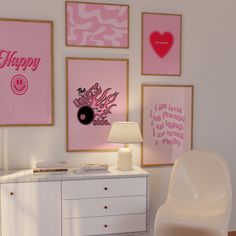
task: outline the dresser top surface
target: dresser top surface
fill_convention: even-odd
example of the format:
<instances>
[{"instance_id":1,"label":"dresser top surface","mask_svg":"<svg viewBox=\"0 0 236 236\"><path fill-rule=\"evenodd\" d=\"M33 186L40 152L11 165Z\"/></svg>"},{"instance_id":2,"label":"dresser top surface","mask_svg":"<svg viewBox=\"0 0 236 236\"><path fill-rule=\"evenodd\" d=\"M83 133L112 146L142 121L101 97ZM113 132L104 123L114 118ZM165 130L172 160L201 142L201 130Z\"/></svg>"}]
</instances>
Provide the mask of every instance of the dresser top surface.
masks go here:
<instances>
[{"instance_id":1,"label":"dresser top surface","mask_svg":"<svg viewBox=\"0 0 236 236\"><path fill-rule=\"evenodd\" d=\"M98 173L99 172L91 173L79 173L75 171L77 170L72 168L65 172L51 172L33 173L33 169L23 170L0 170L0 184L3 183L9 183L32 182L38 182L61 181L78 180L93 179L116 178L144 177L148 177L149 173L142 169L138 167L133 167L133 171L119 171L114 167L109 167L109 171L108 172L104 172Z\"/></svg>"}]
</instances>

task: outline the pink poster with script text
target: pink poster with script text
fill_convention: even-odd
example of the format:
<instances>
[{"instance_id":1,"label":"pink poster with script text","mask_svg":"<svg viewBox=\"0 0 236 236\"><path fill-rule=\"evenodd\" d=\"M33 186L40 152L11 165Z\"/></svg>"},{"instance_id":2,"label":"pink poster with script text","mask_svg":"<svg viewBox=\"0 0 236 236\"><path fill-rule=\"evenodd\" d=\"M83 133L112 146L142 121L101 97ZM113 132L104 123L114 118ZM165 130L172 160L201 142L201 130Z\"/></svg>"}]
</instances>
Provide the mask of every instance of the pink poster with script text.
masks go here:
<instances>
[{"instance_id":1,"label":"pink poster with script text","mask_svg":"<svg viewBox=\"0 0 236 236\"><path fill-rule=\"evenodd\" d=\"M0 101L1 105L0 118L0 126L31 125L53 125L53 106L52 102L53 98L53 69L52 40L53 26L51 21L36 21L26 20L4 19L0 19L0 30L1 34L0 41Z\"/></svg>"},{"instance_id":2,"label":"pink poster with script text","mask_svg":"<svg viewBox=\"0 0 236 236\"><path fill-rule=\"evenodd\" d=\"M146 13L142 13L142 75L170 75L177 76L181 75L181 32L182 16L177 14Z\"/></svg>"},{"instance_id":3,"label":"pink poster with script text","mask_svg":"<svg viewBox=\"0 0 236 236\"><path fill-rule=\"evenodd\" d=\"M192 145L192 120L193 110L192 106L193 102L193 86L189 85L184 86L166 85L142 85L142 129L143 133L142 154L142 166L149 166L173 164L177 157L183 152L191 149Z\"/></svg>"},{"instance_id":4,"label":"pink poster with script text","mask_svg":"<svg viewBox=\"0 0 236 236\"><path fill-rule=\"evenodd\" d=\"M113 151L122 146L117 144L107 143L107 138L113 121L126 121L128 112L128 60L124 59L102 59L80 58L66 58L67 70L67 151Z\"/></svg>"}]
</instances>

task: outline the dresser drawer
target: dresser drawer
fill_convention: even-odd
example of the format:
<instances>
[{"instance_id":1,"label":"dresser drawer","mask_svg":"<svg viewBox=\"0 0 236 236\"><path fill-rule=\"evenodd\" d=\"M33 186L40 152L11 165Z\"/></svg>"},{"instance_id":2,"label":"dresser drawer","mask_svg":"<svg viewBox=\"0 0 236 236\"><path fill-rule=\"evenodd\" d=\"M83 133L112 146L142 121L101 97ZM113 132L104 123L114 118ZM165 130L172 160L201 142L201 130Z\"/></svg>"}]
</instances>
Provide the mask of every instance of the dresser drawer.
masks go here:
<instances>
[{"instance_id":1,"label":"dresser drawer","mask_svg":"<svg viewBox=\"0 0 236 236\"><path fill-rule=\"evenodd\" d=\"M70 200L62 200L62 218L64 219L69 218L99 216L117 215L128 214L135 214L146 213L146 196L134 196L130 197L125 197L103 198L90 199Z\"/></svg>"},{"instance_id":2,"label":"dresser drawer","mask_svg":"<svg viewBox=\"0 0 236 236\"><path fill-rule=\"evenodd\" d=\"M146 231L146 214L137 214L135 215L112 216L104 217L79 218L73 219L64 219L62 222L62 236L75 236L96 235L109 234L118 233L133 232Z\"/></svg>"},{"instance_id":3,"label":"dresser drawer","mask_svg":"<svg viewBox=\"0 0 236 236\"><path fill-rule=\"evenodd\" d=\"M87 198L106 197L123 196L142 195L146 195L146 177L141 177L139 178L131 178L109 179L102 179L90 180L68 181L62 181L62 199L72 199Z\"/></svg>"}]
</instances>

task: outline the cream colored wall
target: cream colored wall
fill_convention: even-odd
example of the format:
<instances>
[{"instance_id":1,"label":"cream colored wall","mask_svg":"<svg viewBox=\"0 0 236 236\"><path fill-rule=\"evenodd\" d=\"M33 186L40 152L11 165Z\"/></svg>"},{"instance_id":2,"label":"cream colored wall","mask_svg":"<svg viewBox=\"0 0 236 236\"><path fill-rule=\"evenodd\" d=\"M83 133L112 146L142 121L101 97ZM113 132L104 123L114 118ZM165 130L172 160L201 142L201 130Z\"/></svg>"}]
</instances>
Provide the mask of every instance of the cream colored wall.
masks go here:
<instances>
[{"instance_id":1,"label":"cream colored wall","mask_svg":"<svg viewBox=\"0 0 236 236\"><path fill-rule=\"evenodd\" d=\"M55 115L55 125L51 127L18 127L0 128L0 164L2 168L28 168L37 160L67 160L72 167L87 162L106 162L111 165L116 165L116 153L65 153L65 114L66 110L65 101L65 56L129 58L130 62L130 94L129 101L130 111L129 116L131 120L140 122L140 84L145 83L191 84L195 86L194 107L194 125L193 132L194 148L206 148L219 153L224 157L230 166L233 182L233 190L236 189L236 160L235 156L236 150L235 142L236 138L236 98L235 94L236 82L236 48L235 44L236 40L236 0L209 0L201 1L181 0L148 0L144 1L132 0L104 0L100 2L109 3L119 3L130 4L130 49L66 48L64 40L65 36L64 22L65 18L64 0L0 0L0 17L10 18L45 19L54 21L54 59ZM176 77L140 76L141 48L141 11L183 14L182 55L182 76ZM166 195L171 167L156 167L147 169L150 174L151 213L153 217L157 209L164 200ZM236 230L236 197L233 197L233 211L230 226L230 230ZM140 166L140 149L139 145L134 145L134 163ZM99 0L92 0L92 2L99 2Z\"/></svg>"}]
</instances>

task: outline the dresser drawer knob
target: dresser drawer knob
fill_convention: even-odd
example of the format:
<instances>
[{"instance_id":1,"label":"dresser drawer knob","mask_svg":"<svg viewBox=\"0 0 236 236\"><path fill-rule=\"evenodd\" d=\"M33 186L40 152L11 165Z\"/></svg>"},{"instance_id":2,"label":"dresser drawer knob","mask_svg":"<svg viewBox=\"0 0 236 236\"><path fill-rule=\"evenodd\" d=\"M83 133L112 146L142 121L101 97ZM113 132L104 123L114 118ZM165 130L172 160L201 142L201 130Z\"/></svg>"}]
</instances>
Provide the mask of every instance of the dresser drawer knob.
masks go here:
<instances>
[{"instance_id":1,"label":"dresser drawer knob","mask_svg":"<svg viewBox=\"0 0 236 236\"><path fill-rule=\"evenodd\" d=\"M104 206L104 209L108 209L108 207L106 206Z\"/></svg>"},{"instance_id":2,"label":"dresser drawer knob","mask_svg":"<svg viewBox=\"0 0 236 236\"><path fill-rule=\"evenodd\" d=\"M107 191L109 189L106 187L104 187L104 190Z\"/></svg>"},{"instance_id":3,"label":"dresser drawer knob","mask_svg":"<svg viewBox=\"0 0 236 236\"><path fill-rule=\"evenodd\" d=\"M107 228L109 226L106 224L105 223L104 228Z\"/></svg>"},{"instance_id":4,"label":"dresser drawer knob","mask_svg":"<svg viewBox=\"0 0 236 236\"><path fill-rule=\"evenodd\" d=\"M14 192L10 192L10 195L13 196L14 194Z\"/></svg>"}]
</instances>

